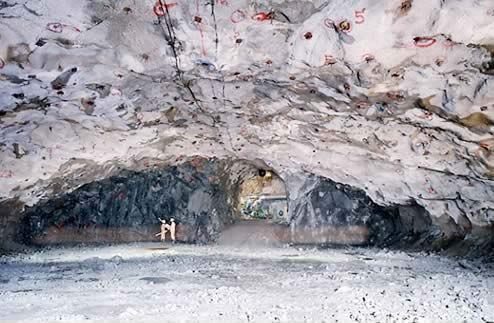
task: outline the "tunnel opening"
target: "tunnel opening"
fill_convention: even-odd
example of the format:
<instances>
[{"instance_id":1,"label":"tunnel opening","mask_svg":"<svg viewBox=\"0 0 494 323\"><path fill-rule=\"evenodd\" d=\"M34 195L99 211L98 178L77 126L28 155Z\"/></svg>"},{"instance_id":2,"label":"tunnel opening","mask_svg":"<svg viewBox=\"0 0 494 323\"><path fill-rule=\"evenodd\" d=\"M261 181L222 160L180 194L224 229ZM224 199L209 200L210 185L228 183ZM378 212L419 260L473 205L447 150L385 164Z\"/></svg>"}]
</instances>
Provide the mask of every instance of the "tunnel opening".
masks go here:
<instances>
[{"instance_id":1,"label":"tunnel opening","mask_svg":"<svg viewBox=\"0 0 494 323\"><path fill-rule=\"evenodd\" d=\"M222 160L196 157L177 165L167 165L139 171L123 170L113 176L86 184L71 192L43 201L31 207L26 207L16 228L15 240L26 245L41 245L87 243L114 243L160 241L160 219L170 223L171 219L175 220L177 241L188 243L208 243L215 242L225 245L314 245L331 247L345 245L440 249L453 241L431 219L430 215L418 204L382 206L377 204L362 190L311 174L302 174L294 177L285 173L280 174L260 160Z\"/></svg>"},{"instance_id":2,"label":"tunnel opening","mask_svg":"<svg viewBox=\"0 0 494 323\"><path fill-rule=\"evenodd\" d=\"M236 210L236 218L244 220L264 220L274 223L288 223L288 205L287 194L284 182L274 171L268 169L251 167L238 184L238 192L235 210Z\"/></svg>"},{"instance_id":3,"label":"tunnel opening","mask_svg":"<svg viewBox=\"0 0 494 323\"><path fill-rule=\"evenodd\" d=\"M288 235L290 219L288 205L288 191L284 181L277 172L260 160L249 161L245 160L235 160L229 169L230 179L230 188L228 193L231 197L233 222L220 233L217 243L221 245L236 246L257 246L261 245L276 246L289 242Z\"/></svg>"}]
</instances>

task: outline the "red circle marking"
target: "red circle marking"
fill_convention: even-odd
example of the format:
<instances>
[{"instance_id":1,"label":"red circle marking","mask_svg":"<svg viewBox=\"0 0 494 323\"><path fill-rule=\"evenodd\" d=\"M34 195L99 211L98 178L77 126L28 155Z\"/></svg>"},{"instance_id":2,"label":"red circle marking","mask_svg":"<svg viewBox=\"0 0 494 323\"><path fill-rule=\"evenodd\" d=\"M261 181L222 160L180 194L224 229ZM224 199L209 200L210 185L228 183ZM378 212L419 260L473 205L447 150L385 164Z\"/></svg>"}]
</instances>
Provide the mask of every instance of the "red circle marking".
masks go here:
<instances>
[{"instance_id":1,"label":"red circle marking","mask_svg":"<svg viewBox=\"0 0 494 323\"><path fill-rule=\"evenodd\" d=\"M0 69L3 69L5 66L5 60L4 62L3 58L0 57Z\"/></svg>"},{"instance_id":2,"label":"red circle marking","mask_svg":"<svg viewBox=\"0 0 494 323\"><path fill-rule=\"evenodd\" d=\"M314 37L313 36L312 32L306 32L302 34L301 33L301 38L305 40L310 40Z\"/></svg>"},{"instance_id":3,"label":"red circle marking","mask_svg":"<svg viewBox=\"0 0 494 323\"><path fill-rule=\"evenodd\" d=\"M164 5L163 7L159 1L154 5L153 10L156 16L161 17L165 16L166 14L164 7Z\"/></svg>"},{"instance_id":4,"label":"red circle marking","mask_svg":"<svg viewBox=\"0 0 494 323\"><path fill-rule=\"evenodd\" d=\"M59 23L49 23L46 25L46 29L55 33L61 33L63 30L63 25Z\"/></svg>"},{"instance_id":5,"label":"red circle marking","mask_svg":"<svg viewBox=\"0 0 494 323\"><path fill-rule=\"evenodd\" d=\"M245 20L246 19L246 15L242 10L238 9L239 10L236 10L232 13L231 18L232 23L234 23L235 24Z\"/></svg>"},{"instance_id":6,"label":"red circle marking","mask_svg":"<svg viewBox=\"0 0 494 323\"><path fill-rule=\"evenodd\" d=\"M349 33L351 32L353 28L353 24L348 20L346 19L342 19L344 20L339 21L337 25L339 30L344 33ZM349 25L350 26L348 30L342 30L340 27L341 23L344 23L342 22L347 22Z\"/></svg>"},{"instance_id":7,"label":"red circle marking","mask_svg":"<svg viewBox=\"0 0 494 323\"><path fill-rule=\"evenodd\" d=\"M328 18L327 17L324 21L324 25L328 28L333 28L333 29L335 28L334 21Z\"/></svg>"},{"instance_id":8,"label":"red circle marking","mask_svg":"<svg viewBox=\"0 0 494 323\"><path fill-rule=\"evenodd\" d=\"M416 37L414 40L415 46L421 48L426 48L431 46L435 44L436 43L436 39L428 37Z\"/></svg>"}]
</instances>

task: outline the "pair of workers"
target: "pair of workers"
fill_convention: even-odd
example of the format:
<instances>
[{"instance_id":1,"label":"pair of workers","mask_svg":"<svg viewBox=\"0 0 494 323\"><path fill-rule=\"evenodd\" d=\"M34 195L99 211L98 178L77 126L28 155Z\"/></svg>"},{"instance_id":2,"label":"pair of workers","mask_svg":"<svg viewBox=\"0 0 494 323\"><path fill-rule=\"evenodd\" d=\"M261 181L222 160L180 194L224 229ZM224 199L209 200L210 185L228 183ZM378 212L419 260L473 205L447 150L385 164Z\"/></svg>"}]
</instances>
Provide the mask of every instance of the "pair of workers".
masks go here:
<instances>
[{"instance_id":1,"label":"pair of workers","mask_svg":"<svg viewBox=\"0 0 494 323\"><path fill-rule=\"evenodd\" d=\"M166 232L170 232L171 239L174 244L176 240L175 232L176 234L176 224L174 218L170 218L170 224L168 224L166 220L162 220L160 217L159 221L161 222L161 232L157 233L156 236L160 236L161 237L161 241L165 241L166 239Z\"/></svg>"}]
</instances>

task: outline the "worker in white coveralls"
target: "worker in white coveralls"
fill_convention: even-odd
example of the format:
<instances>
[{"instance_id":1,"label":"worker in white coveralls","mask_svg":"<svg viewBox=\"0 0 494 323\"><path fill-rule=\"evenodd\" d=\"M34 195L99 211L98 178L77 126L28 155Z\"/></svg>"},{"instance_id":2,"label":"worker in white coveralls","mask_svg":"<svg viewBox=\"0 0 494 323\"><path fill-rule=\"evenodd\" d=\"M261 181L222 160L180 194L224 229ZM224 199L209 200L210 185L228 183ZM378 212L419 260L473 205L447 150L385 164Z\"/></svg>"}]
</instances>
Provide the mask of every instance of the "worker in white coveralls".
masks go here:
<instances>
[{"instance_id":1,"label":"worker in white coveralls","mask_svg":"<svg viewBox=\"0 0 494 323\"><path fill-rule=\"evenodd\" d=\"M173 243L175 243L176 237L175 232L176 234L176 224L174 218L171 218L171 221L169 225L166 221L167 220L158 219L161 223L161 232L159 232L156 236L160 235L161 239L161 241L165 241L166 239L166 232L170 231L170 235Z\"/></svg>"},{"instance_id":2,"label":"worker in white coveralls","mask_svg":"<svg viewBox=\"0 0 494 323\"><path fill-rule=\"evenodd\" d=\"M175 243L176 239L176 224L174 218L171 218L170 221L171 221L169 227L171 238L173 243Z\"/></svg>"},{"instance_id":3,"label":"worker in white coveralls","mask_svg":"<svg viewBox=\"0 0 494 323\"><path fill-rule=\"evenodd\" d=\"M160 235L161 241L165 241L166 239L166 232L170 229L170 225L168 224L167 224L166 220L159 219L159 220L161 223L161 232L157 233L156 236Z\"/></svg>"}]
</instances>

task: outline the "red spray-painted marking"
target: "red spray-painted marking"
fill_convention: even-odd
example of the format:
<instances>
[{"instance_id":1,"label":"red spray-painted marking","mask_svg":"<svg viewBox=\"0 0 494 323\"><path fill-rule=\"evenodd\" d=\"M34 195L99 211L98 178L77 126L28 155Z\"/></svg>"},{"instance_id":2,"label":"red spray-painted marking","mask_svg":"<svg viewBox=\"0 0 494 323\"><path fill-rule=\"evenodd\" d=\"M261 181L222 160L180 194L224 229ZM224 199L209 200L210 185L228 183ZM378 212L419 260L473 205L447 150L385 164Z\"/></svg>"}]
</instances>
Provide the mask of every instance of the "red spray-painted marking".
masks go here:
<instances>
[{"instance_id":1,"label":"red spray-painted marking","mask_svg":"<svg viewBox=\"0 0 494 323\"><path fill-rule=\"evenodd\" d=\"M226 6L230 7L228 6L230 6L230 2L227 0L216 0L216 4Z\"/></svg>"},{"instance_id":2,"label":"red spray-painted marking","mask_svg":"<svg viewBox=\"0 0 494 323\"><path fill-rule=\"evenodd\" d=\"M355 11L355 17L359 19L354 22L357 24L362 24L366 21L365 20L364 14L366 9L364 8L365 9Z\"/></svg>"},{"instance_id":3,"label":"red spray-painted marking","mask_svg":"<svg viewBox=\"0 0 494 323\"><path fill-rule=\"evenodd\" d=\"M202 55L205 56L206 56L206 49L205 45L203 27L202 20L201 18L201 22L197 23L199 24L200 37L201 39ZM196 0L196 15L200 17L200 0Z\"/></svg>"},{"instance_id":4,"label":"red spray-painted marking","mask_svg":"<svg viewBox=\"0 0 494 323\"><path fill-rule=\"evenodd\" d=\"M117 88L112 88L110 92L111 95L114 96L121 96L122 94L121 90Z\"/></svg>"},{"instance_id":5,"label":"red spray-painted marking","mask_svg":"<svg viewBox=\"0 0 494 323\"><path fill-rule=\"evenodd\" d=\"M3 69L5 66L5 60L4 62L3 58L0 57L0 69Z\"/></svg>"},{"instance_id":6,"label":"red spray-painted marking","mask_svg":"<svg viewBox=\"0 0 494 323\"><path fill-rule=\"evenodd\" d=\"M177 3L163 4L162 5L161 1L157 1L154 6L153 9L154 12L156 16L161 17L165 16L166 14L166 9L171 8L177 6Z\"/></svg>"},{"instance_id":7,"label":"red spray-painted marking","mask_svg":"<svg viewBox=\"0 0 494 323\"><path fill-rule=\"evenodd\" d=\"M82 31L78 28L70 25L58 23L49 23L46 25L46 29L52 32L57 33L62 33L65 27L68 27L77 32L81 32Z\"/></svg>"},{"instance_id":8,"label":"red spray-painted marking","mask_svg":"<svg viewBox=\"0 0 494 323\"><path fill-rule=\"evenodd\" d=\"M46 25L46 29L53 32L57 33L61 33L63 31L63 27L62 24L58 23L49 23Z\"/></svg>"},{"instance_id":9,"label":"red spray-painted marking","mask_svg":"<svg viewBox=\"0 0 494 323\"><path fill-rule=\"evenodd\" d=\"M246 15L242 10L238 9L233 12L230 18L232 22L233 23L235 24L245 20L247 16Z\"/></svg>"},{"instance_id":10,"label":"red spray-painted marking","mask_svg":"<svg viewBox=\"0 0 494 323\"><path fill-rule=\"evenodd\" d=\"M493 144L487 143L483 142L485 143L480 143L480 146L483 148L487 149L491 149L492 145Z\"/></svg>"},{"instance_id":11,"label":"red spray-painted marking","mask_svg":"<svg viewBox=\"0 0 494 323\"><path fill-rule=\"evenodd\" d=\"M13 178L14 175L12 171L0 171L0 178Z\"/></svg>"},{"instance_id":12,"label":"red spray-painted marking","mask_svg":"<svg viewBox=\"0 0 494 323\"><path fill-rule=\"evenodd\" d=\"M271 19L268 14L264 13L266 12L261 12L252 16L252 19L258 21L264 21L269 20Z\"/></svg>"},{"instance_id":13,"label":"red spray-painted marking","mask_svg":"<svg viewBox=\"0 0 494 323\"><path fill-rule=\"evenodd\" d=\"M352 30L352 23L345 19L340 20L338 23L336 23L331 19L327 18L324 20L324 24L327 28L332 29L337 29L345 33L350 33ZM341 28L341 24L345 22L347 22L349 26L350 27L346 30L345 30Z\"/></svg>"},{"instance_id":14,"label":"red spray-painted marking","mask_svg":"<svg viewBox=\"0 0 494 323\"><path fill-rule=\"evenodd\" d=\"M343 20L342 20L337 24L340 31L346 33L350 33L352 31L353 27L352 23L349 21L345 19ZM344 30L341 28L341 24L345 22L347 22L349 25L349 29L345 30Z\"/></svg>"},{"instance_id":15,"label":"red spray-painted marking","mask_svg":"<svg viewBox=\"0 0 494 323\"><path fill-rule=\"evenodd\" d=\"M428 37L415 37L414 40L415 46L421 48L426 48L431 46L435 44L436 43L436 39Z\"/></svg>"},{"instance_id":16,"label":"red spray-painted marking","mask_svg":"<svg viewBox=\"0 0 494 323\"><path fill-rule=\"evenodd\" d=\"M327 17L324 21L324 25L328 28L333 29L335 28L334 21L328 18Z\"/></svg>"},{"instance_id":17,"label":"red spray-painted marking","mask_svg":"<svg viewBox=\"0 0 494 323\"><path fill-rule=\"evenodd\" d=\"M486 14L490 16L494 16L494 9L490 9L486 11Z\"/></svg>"},{"instance_id":18,"label":"red spray-painted marking","mask_svg":"<svg viewBox=\"0 0 494 323\"><path fill-rule=\"evenodd\" d=\"M313 38L313 36L312 32L306 32L302 34L301 37L302 39L309 40Z\"/></svg>"}]
</instances>

